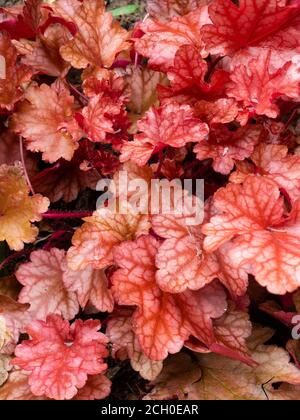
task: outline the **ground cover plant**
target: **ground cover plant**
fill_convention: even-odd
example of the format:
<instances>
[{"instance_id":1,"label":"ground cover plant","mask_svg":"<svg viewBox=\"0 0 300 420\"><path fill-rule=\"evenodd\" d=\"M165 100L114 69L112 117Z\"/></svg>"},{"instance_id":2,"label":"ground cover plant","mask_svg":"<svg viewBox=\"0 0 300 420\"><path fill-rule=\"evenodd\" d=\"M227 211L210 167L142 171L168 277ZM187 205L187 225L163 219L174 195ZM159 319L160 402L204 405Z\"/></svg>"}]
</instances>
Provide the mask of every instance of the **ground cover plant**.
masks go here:
<instances>
[{"instance_id":1,"label":"ground cover plant","mask_svg":"<svg viewBox=\"0 0 300 420\"><path fill-rule=\"evenodd\" d=\"M300 0L148 0L143 8L140 2L106 2L102 0L29 0L0 10L0 400L140 399L219 400L300 400ZM203 219L191 225L195 206L180 215L163 211L161 201L156 212L150 207L153 180L185 185L185 180L204 180ZM129 197L134 201L134 190L125 193L121 180L124 173L130 181L142 180L146 186L136 201L139 212L128 206L124 212L119 209ZM112 194L119 200L114 211L107 205ZM119 187L114 192L102 183L110 180ZM194 186L192 204L199 201Z\"/></svg>"}]
</instances>

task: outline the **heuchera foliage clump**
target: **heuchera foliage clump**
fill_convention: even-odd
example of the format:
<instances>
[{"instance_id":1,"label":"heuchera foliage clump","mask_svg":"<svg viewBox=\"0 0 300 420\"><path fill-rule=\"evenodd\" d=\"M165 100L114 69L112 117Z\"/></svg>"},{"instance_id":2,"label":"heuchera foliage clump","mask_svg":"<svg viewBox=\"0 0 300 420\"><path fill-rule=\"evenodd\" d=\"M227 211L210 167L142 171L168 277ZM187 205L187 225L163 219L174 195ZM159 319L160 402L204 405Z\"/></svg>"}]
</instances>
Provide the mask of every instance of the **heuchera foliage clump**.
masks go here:
<instances>
[{"instance_id":1,"label":"heuchera foliage clump","mask_svg":"<svg viewBox=\"0 0 300 420\"><path fill-rule=\"evenodd\" d=\"M40 0L26 0L23 5L0 9L0 255L0 399L105 399L122 378L122 372L135 371L132 398L157 399L300 399L300 344L291 333L295 317L300 308L300 0L147 0L147 15L132 28L125 27L107 11L103 0L60 0L44 3ZM96 184L102 178L118 179L119 171L126 171L130 179L142 178L150 185L151 179L204 179L205 197L204 223L188 226L188 217L169 214L121 214L96 210Z\"/></svg>"}]
</instances>

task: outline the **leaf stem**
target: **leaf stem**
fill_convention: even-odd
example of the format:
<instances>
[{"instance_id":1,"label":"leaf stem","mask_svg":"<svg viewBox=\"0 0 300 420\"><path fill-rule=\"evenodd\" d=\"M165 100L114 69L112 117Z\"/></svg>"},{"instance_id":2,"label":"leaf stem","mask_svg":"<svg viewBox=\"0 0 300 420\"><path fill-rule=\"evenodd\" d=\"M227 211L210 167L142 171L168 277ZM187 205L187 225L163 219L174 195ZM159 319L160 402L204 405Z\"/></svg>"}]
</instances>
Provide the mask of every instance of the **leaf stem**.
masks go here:
<instances>
[{"instance_id":1,"label":"leaf stem","mask_svg":"<svg viewBox=\"0 0 300 420\"><path fill-rule=\"evenodd\" d=\"M22 136L19 136L20 154L21 161L23 168L24 175L28 186L33 196L34 194L35 196L35 192L32 185L27 171L24 155L23 141Z\"/></svg>"},{"instance_id":2,"label":"leaf stem","mask_svg":"<svg viewBox=\"0 0 300 420\"><path fill-rule=\"evenodd\" d=\"M76 218L80 218L89 217L91 216L93 212L89 211L82 211L76 212L72 211L68 212L58 211L49 211L43 214L43 218L50 219L57 219Z\"/></svg>"}]
</instances>

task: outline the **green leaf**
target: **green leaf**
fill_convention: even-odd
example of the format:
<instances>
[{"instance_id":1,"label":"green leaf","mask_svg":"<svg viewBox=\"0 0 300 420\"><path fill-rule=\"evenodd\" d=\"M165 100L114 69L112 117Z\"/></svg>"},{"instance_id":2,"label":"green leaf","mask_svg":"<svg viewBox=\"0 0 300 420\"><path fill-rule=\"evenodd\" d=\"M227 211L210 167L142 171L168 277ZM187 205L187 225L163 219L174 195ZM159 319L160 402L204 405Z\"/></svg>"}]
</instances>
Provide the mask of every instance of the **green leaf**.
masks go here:
<instances>
[{"instance_id":1,"label":"green leaf","mask_svg":"<svg viewBox=\"0 0 300 420\"><path fill-rule=\"evenodd\" d=\"M114 17L119 17L117 16L132 14L136 12L138 10L139 6L135 4L130 4L132 5L129 5L121 7L111 10L110 11Z\"/></svg>"}]
</instances>

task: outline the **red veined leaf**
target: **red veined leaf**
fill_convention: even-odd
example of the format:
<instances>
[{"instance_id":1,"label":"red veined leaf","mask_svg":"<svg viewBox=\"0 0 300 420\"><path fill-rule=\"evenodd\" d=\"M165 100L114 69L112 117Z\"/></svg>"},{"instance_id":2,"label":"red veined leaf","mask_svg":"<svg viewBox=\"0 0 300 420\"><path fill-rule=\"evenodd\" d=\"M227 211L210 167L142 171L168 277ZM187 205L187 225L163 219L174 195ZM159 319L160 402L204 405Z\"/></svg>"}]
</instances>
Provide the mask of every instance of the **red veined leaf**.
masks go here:
<instances>
[{"instance_id":1,"label":"red veined leaf","mask_svg":"<svg viewBox=\"0 0 300 420\"><path fill-rule=\"evenodd\" d=\"M78 142L82 134L80 129L74 117L74 97L70 95L68 90L64 84L58 79L55 83L50 86L43 84L40 86L33 85L28 88L25 95L26 100L21 103L13 117L11 126L13 130L22 135L26 140L26 144L28 149L35 152L39 151L43 153L43 159L52 163L61 158L71 161L75 151L79 147Z\"/></svg>"},{"instance_id":2,"label":"red veined leaf","mask_svg":"<svg viewBox=\"0 0 300 420\"><path fill-rule=\"evenodd\" d=\"M135 135L134 141L125 143L122 148L120 160L123 162L130 160L143 167L151 157L153 153L167 146L178 148L183 146L187 143L201 141L206 137L209 131L208 126L199 119L195 117L192 108L187 105L179 105L174 102L166 104L158 109L153 107L145 115L137 124L137 128L141 133Z\"/></svg>"},{"instance_id":3,"label":"red veined leaf","mask_svg":"<svg viewBox=\"0 0 300 420\"><path fill-rule=\"evenodd\" d=\"M210 22L208 17L207 6L203 6L182 17L175 17L166 23L156 20L148 19L138 27L146 34L141 38L136 40L135 47L138 53L149 58L149 62L150 66L156 69L164 71L168 70L174 63L175 54L182 45L192 45L201 52L204 57L207 56L202 40L201 30L204 24Z\"/></svg>"},{"instance_id":4,"label":"red veined leaf","mask_svg":"<svg viewBox=\"0 0 300 420\"><path fill-rule=\"evenodd\" d=\"M18 50L19 54L23 55L22 62L27 65L32 67L36 72L40 72L51 76L64 77L68 71L70 67L69 63L67 63L62 58L59 51L60 47L68 41L69 37L69 33L67 29L61 25L59 26L49 26L43 34L39 33L35 41L25 40L15 41L14 44Z\"/></svg>"},{"instance_id":5,"label":"red veined leaf","mask_svg":"<svg viewBox=\"0 0 300 420\"><path fill-rule=\"evenodd\" d=\"M287 6L285 1L281 2L277 0L240 0L238 6L232 0L215 0L209 6L209 15L212 23L203 28L203 38L205 42L207 50L212 54L231 55L239 51L253 46L265 48L270 47L275 50L294 50L300 47L297 37L300 25L300 10L298 2Z\"/></svg>"},{"instance_id":6,"label":"red veined leaf","mask_svg":"<svg viewBox=\"0 0 300 420\"><path fill-rule=\"evenodd\" d=\"M233 132L229 130L224 126L219 125L210 131L209 140L201 142L195 146L194 151L196 153L197 159L204 160L209 158L213 158L213 166L214 170L226 175L230 173L234 167L236 161L242 161L249 157L254 150L255 145L259 142L262 130L259 125L252 126L250 125L240 128Z\"/></svg>"},{"instance_id":7,"label":"red veined leaf","mask_svg":"<svg viewBox=\"0 0 300 420\"><path fill-rule=\"evenodd\" d=\"M132 310L125 311L117 311L108 322L106 331L106 335L113 346L113 353L115 358L119 358L119 354L125 351L126 353L125 357L130 359L132 368L138 372L144 379L151 380L155 379L161 371L163 365L161 361L154 361L148 358L142 351L138 340L133 330Z\"/></svg>"},{"instance_id":8,"label":"red veined leaf","mask_svg":"<svg viewBox=\"0 0 300 420\"><path fill-rule=\"evenodd\" d=\"M72 240L73 245L68 252L68 262L71 269L76 270L80 270L85 268L90 264L96 269L101 269L113 264L113 250L115 246L120 244L121 242L148 232L149 226L148 217L145 215L130 215L114 214L108 210L107 212L102 210L94 212L93 216L84 219L85 223L75 233Z\"/></svg>"},{"instance_id":9,"label":"red veined leaf","mask_svg":"<svg viewBox=\"0 0 300 420\"><path fill-rule=\"evenodd\" d=\"M228 84L227 89L228 96L232 97L241 102L247 109L249 113L253 112L259 115L266 115L271 118L276 118L279 113L279 109L275 101L280 97L286 97L295 99L300 97L300 69L295 65L288 61L283 67L279 68L275 71L270 71L270 63L272 50L265 50L260 53L259 58L250 59L247 65L242 64L235 67L231 75L231 83Z\"/></svg>"},{"instance_id":10,"label":"red veined leaf","mask_svg":"<svg viewBox=\"0 0 300 420\"><path fill-rule=\"evenodd\" d=\"M65 272L65 268L64 264L65 258L65 251L53 248L49 251L41 250L35 251L31 253L31 261L20 266L16 272L16 276L19 282L24 286L19 295L19 302L24 303L29 303L30 307L28 311L35 319L44 320L50 314L57 314L61 315L66 319L73 319L79 311L79 306L76 294L65 286L63 279Z\"/></svg>"},{"instance_id":11,"label":"red veined leaf","mask_svg":"<svg viewBox=\"0 0 300 420\"><path fill-rule=\"evenodd\" d=\"M17 62L17 52L8 35L3 31L0 35L0 46L1 66L0 89L0 108L4 108L8 110L12 110L16 102L20 100L23 96L23 92L22 85L30 80L32 73L29 67L26 66Z\"/></svg>"},{"instance_id":12,"label":"red veined leaf","mask_svg":"<svg viewBox=\"0 0 300 420\"><path fill-rule=\"evenodd\" d=\"M300 196L300 158L299 156L288 153L288 148L283 145L275 145L260 144L256 148L251 157L251 159L254 164L248 163L237 167L237 172L232 174L231 180L238 183L242 182L247 175L253 173L257 173L273 181L281 188L285 190L293 202L297 200Z\"/></svg>"},{"instance_id":13,"label":"red veined leaf","mask_svg":"<svg viewBox=\"0 0 300 420\"><path fill-rule=\"evenodd\" d=\"M60 0L52 6L54 14L74 23L77 29L77 32L73 39L60 48L61 54L64 59L69 62L76 68L86 68L89 64L97 67L102 66L110 68L117 54L130 46L127 42L128 36L128 32L120 26L119 22L114 21L111 14L105 12L104 0L90 0L82 3L78 0Z\"/></svg>"},{"instance_id":14,"label":"red veined leaf","mask_svg":"<svg viewBox=\"0 0 300 420\"><path fill-rule=\"evenodd\" d=\"M42 395L59 400L66 399L70 399L76 395L77 391L85 385L89 375L96 375L104 372L107 366L103 361L103 357L106 357L108 353L105 347L107 340L103 334L98 331L100 327L100 322L95 320L86 320L88 321L77 320L70 326L68 322L64 320L58 315L49 315L46 321L34 321L25 329L31 338L18 345L15 352L16 358L12 360L14 364L29 372L29 382L32 393L38 396Z\"/></svg>"},{"instance_id":15,"label":"red veined leaf","mask_svg":"<svg viewBox=\"0 0 300 420\"><path fill-rule=\"evenodd\" d=\"M162 292L158 287L155 277L156 272L155 257L159 248L159 242L151 236L143 236L134 242L125 242L115 249L115 260L120 268L112 275L113 293L118 304L123 305L138 306L133 316L134 331L137 336L143 352L151 359L157 361L165 359L169 353L176 353L181 349L186 339L192 334L209 347L214 340L212 318L220 317L226 310L226 299L223 291L218 284L210 285L200 291L194 292L187 291L178 295Z\"/></svg>"},{"instance_id":16,"label":"red veined leaf","mask_svg":"<svg viewBox=\"0 0 300 420\"><path fill-rule=\"evenodd\" d=\"M253 274L258 282L263 286L267 287L270 292L276 294L283 294L296 290L299 286L299 269L300 265L299 240L299 218L300 200L296 202L288 219L284 218L285 211L283 199L277 186L272 182L264 178L256 176L248 176L242 185L231 184L215 193L214 204L217 214L211 218L210 223L203 226L203 233L207 236L204 241L204 248L209 252L216 250L223 244L233 239L233 247L230 252L230 257L235 267L244 267L249 273Z\"/></svg>"}]
</instances>

